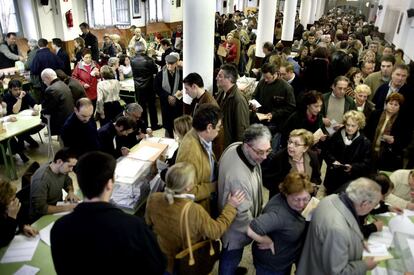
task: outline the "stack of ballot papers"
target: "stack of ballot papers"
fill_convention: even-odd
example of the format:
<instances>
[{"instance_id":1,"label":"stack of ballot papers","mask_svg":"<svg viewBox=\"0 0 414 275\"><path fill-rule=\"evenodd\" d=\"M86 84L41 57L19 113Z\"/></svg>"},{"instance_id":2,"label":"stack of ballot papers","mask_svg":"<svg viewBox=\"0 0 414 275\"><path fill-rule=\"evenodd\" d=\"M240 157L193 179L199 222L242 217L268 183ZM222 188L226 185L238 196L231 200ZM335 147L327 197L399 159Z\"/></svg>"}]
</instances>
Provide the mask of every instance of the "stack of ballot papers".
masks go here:
<instances>
[{"instance_id":1,"label":"stack of ballot papers","mask_svg":"<svg viewBox=\"0 0 414 275\"><path fill-rule=\"evenodd\" d=\"M174 139L170 138L154 137L150 137L145 140L151 142L156 143L163 144L167 145L166 158L173 158L171 157L175 154L174 153L178 148L178 142Z\"/></svg>"},{"instance_id":2,"label":"stack of ballot papers","mask_svg":"<svg viewBox=\"0 0 414 275\"><path fill-rule=\"evenodd\" d=\"M3 257L0 262L1 264L7 263L20 262L31 261L36 250L41 236L38 235L32 238L27 237L23 235L17 235L13 239Z\"/></svg>"},{"instance_id":3,"label":"stack of ballot papers","mask_svg":"<svg viewBox=\"0 0 414 275\"><path fill-rule=\"evenodd\" d=\"M138 159L129 156L123 158L118 161L116 166L115 173L115 183L122 183L131 184L135 183L138 179L146 177L150 173L152 163L151 162Z\"/></svg>"}]
</instances>

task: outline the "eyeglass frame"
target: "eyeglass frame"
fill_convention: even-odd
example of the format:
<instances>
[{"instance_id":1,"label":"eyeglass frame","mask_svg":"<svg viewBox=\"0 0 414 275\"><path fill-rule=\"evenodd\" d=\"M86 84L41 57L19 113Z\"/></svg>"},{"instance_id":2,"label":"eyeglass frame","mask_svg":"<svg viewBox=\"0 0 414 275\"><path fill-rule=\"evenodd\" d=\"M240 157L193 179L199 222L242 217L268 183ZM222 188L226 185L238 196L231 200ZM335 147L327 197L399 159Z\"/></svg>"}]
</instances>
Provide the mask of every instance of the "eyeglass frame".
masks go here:
<instances>
[{"instance_id":1,"label":"eyeglass frame","mask_svg":"<svg viewBox=\"0 0 414 275\"><path fill-rule=\"evenodd\" d=\"M293 142L290 138L287 142L288 145L292 145L290 144L294 145L294 147L306 146L306 144L301 144L294 142Z\"/></svg>"},{"instance_id":2,"label":"eyeglass frame","mask_svg":"<svg viewBox=\"0 0 414 275\"><path fill-rule=\"evenodd\" d=\"M291 199L294 203L298 203L302 202L305 203L309 203L310 199L311 201L312 196L310 195L308 195L307 198L291 198Z\"/></svg>"},{"instance_id":3,"label":"eyeglass frame","mask_svg":"<svg viewBox=\"0 0 414 275\"><path fill-rule=\"evenodd\" d=\"M269 150L264 151L255 149L251 144L247 143L246 143L255 153L256 154L259 156L266 156L268 155L273 151L272 148L267 149Z\"/></svg>"}]
</instances>

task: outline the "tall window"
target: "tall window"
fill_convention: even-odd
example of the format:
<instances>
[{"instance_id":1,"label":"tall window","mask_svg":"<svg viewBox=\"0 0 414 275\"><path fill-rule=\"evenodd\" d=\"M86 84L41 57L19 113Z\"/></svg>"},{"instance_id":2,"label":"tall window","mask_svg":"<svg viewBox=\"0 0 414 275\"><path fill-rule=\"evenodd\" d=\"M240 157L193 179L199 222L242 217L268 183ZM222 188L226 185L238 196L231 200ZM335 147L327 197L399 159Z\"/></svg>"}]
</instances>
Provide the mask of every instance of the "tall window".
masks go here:
<instances>
[{"instance_id":1,"label":"tall window","mask_svg":"<svg viewBox=\"0 0 414 275\"><path fill-rule=\"evenodd\" d=\"M150 0L149 3L149 22L159 22L163 21L162 8L162 0Z\"/></svg>"},{"instance_id":2,"label":"tall window","mask_svg":"<svg viewBox=\"0 0 414 275\"><path fill-rule=\"evenodd\" d=\"M130 11L129 0L88 0L89 21L93 27L103 27L116 25L120 26L125 25L130 25Z\"/></svg>"},{"instance_id":3,"label":"tall window","mask_svg":"<svg viewBox=\"0 0 414 275\"><path fill-rule=\"evenodd\" d=\"M15 1L7 0L0 0L0 25L2 33L14 32L19 33L20 29L18 19L17 10L15 6Z\"/></svg>"}]
</instances>

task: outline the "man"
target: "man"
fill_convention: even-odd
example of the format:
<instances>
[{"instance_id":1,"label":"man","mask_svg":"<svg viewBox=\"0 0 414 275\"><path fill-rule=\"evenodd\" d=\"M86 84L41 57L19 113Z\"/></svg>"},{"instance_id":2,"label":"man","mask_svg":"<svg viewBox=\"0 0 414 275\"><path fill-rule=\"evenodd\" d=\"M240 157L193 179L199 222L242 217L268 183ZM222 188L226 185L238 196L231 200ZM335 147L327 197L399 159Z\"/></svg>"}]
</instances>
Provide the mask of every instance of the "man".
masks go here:
<instances>
[{"instance_id":1,"label":"man","mask_svg":"<svg viewBox=\"0 0 414 275\"><path fill-rule=\"evenodd\" d=\"M143 109L138 103L129 103L123 112L117 116L117 120L120 117L126 117L132 119L135 123L132 133L131 133L126 136L116 136L116 142L121 148L123 147L130 148L136 145L141 140L146 137L146 133L150 135L152 133L152 129L149 129L145 123L141 118L142 117Z\"/></svg>"},{"instance_id":2,"label":"man","mask_svg":"<svg viewBox=\"0 0 414 275\"><path fill-rule=\"evenodd\" d=\"M8 87L8 92L3 96L3 100L7 105L7 115L16 114L24 110L32 110L32 115L35 116L39 115L40 106L36 104L34 99L32 98L30 94L22 90L22 85L21 81L17 79L14 79L9 82ZM36 148L40 145L30 136L37 133L44 128L44 125L39 125L23 133L18 136L19 143L24 147L24 141L28 142L31 148Z\"/></svg>"},{"instance_id":3,"label":"man","mask_svg":"<svg viewBox=\"0 0 414 275\"><path fill-rule=\"evenodd\" d=\"M195 201L200 204L210 213L210 201L211 193L216 192L216 184L218 171L216 165L216 159L213 150L212 142L217 136L220 130L222 121L221 120L222 115L220 109L217 105L207 103L200 105L193 118L192 124L193 128L185 135L178 150L176 162L187 162L193 164L196 169L195 182L194 181L195 186L190 192L195 195Z\"/></svg>"},{"instance_id":4,"label":"man","mask_svg":"<svg viewBox=\"0 0 414 275\"><path fill-rule=\"evenodd\" d=\"M364 79L368 77L370 74L374 72L375 68L375 62L371 60L367 60L369 61L363 61L361 65L361 71Z\"/></svg>"},{"instance_id":5,"label":"man","mask_svg":"<svg viewBox=\"0 0 414 275\"><path fill-rule=\"evenodd\" d=\"M293 59L293 58L291 55L291 47L284 47L281 52L281 54L282 60L286 60L288 63L292 64L294 69L294 73L297 75L301 74L300 73L301 68L297 61Z\"/></svg>"},{"instance_id":6,"label":"man","mask_svg":"<svg viewBox=\"0 0 414 275\"><path fill-rule=\"evenodd\" d=\"M141 43L143 48L143 52L145 53L147 49L146 41L145 40L142 36L142 32L140 28L136 27L133 32L134 32L134 35L129 42L128 47L128 48L132 48L135 49L138 43Z\"/></svg>"},{"instance_id":7,"label":"man","mask_svg":"<svg viewBox=\"0 0 414 275\"><path fill-rule=\"evenodd\" d=\"M147 126L148 124L148 117L147 108L148 110L152 129L157 130L162 127L158 124L158 118L157 111L155 103L156 99L156 96L153 88L154 76L158 71L158 69L155 63L152 58L145 54L145 46L142 42L137 42L135 47L136 55L131 61L131 65L134 81L135 95L137 102L139 102L143 109L142 117Z\"/></svg>"},{"instance_id":8,"label":"man","mask_svg":"<svg viewBox=\"0 0 414 275\"><path fill-rule=\"evenodd\" d=\"M406 169L400 169L393 172L390 176L390 180L393 182L394 186L392 193L385 197L385 202L393 206L394 206L411 210L414 210L414 171Z\"/></svg>"},{"instance_id":9,"label":"man","mask_svg":"<svg viewBox=\"0 0 414 275\"><path fill-rule=\"evenodd\" d=\"M55 269L58 274L76 274L80 272L87 274L126 274L135 271L144 274L163 274L166 268L166 260L160 249L154 236L151 231L145 224L141 218L127 214L113 205L109 203L114 186L114 173L116 162L112 156L101 152L91 152L80 158L76 168L76 173L79 186L83 194L84 201L75 208L73 212L61 218L55 222L50 235L51 251ZM68 264L68 259L72 259L77 264ZM82 243L82 250L78 247Z\"/></svg>"},{"instance_id":10,"label":"man","mask_svg":"<svg viewBox=\"0 0 414 275\"><path fill-rule=\"evenodd\" d=\"M84 39L85 43L85 47L90 49L91 51L92 59L96 62L100 61L99 60L99 50L97 37L90 32L90 30L89 25L85 22L84 22L79 25L79 27L82 33L80 37Z\"/></svg>"},{"instance_id":11,"label":"man","mask_svg":"<svg viewBox=\"0 0 414 275\"><path fill-rule=\"evenodd\" d=\"M394 56L384 56L381 60L381 64L380 71L371 73L371 74L367 76L364 80L364 84L368 85L371 89L371 94L368 100L372 100L378 88L379 87L384 84L390 81L391 74L393 69L393 67L395 64L395 60Z\"/></svg>"},{"instance_id":12,"label":"man","mask_svg":"<svg viewBox=\"0 0 414 275\"><path fill-rule=\"evenodd\" d=\"M171 36L171 41L173 46L176 51L180 51L182 50L183 42L183 36L182 25L177 25L175 32L174 30Z\"/></svg>"},{"instance_id":13,"label":"man","mask_svg":"<svg viewBox=\"0 0 414 275\"><path fill-rule=\"evenodd\" d=\"M61 60L62 64L63 64L62 69L67 75L71 75L71 67L70 60L69 56L66 51L62 48L63 44L62 40L59 38L53 38L52 41L52 47L55 52L56 56Z\"/></svg>"},{"instance_id":14,"label":"man","mask_svg":"<svg viewBox=\"0 0 414 275\"><path fill-rule=\"evenodd\" d=\"M16 41L16 33L10 32L6 34L6 41L0 44L0 69L8 68L11 67L15 67L15 62L18 61L24 61L24 57L21 54L17 46Z\"/></svg>"},{"instance_id":15,"label":"man","mask_svg":"<svg viewBox=\"0 0 414 275\"><path fill-rule=\"evenodd\" d=\"M335 131L343 126L342 121L343 114L350 110L356 110L356 106L354 100L350 97L345 94L348 88L350 81L347 77L343 76L336 77L332 86L332 93L325 93L323 96L323 107L321 113L323 117L323 121L325 128L330 128ZM334 133L331 130L330 134Z\"/></svg>"},{"instance_id":16,"label":"man","mask_svg":"<svg viewBox=\"0 0 414 275\"><path fill-rule=\"evenodd\" d=\"M171 44L170 40L166 39L162 39L160 42L160 44L164 52L163 52L161 56L161 60L160 61L156 61L156 64L160 66L160 67L164 67L166 64L166 58L169 54L173 52L173 49L171 48L172 44Z\"/></svg>"},{"instance_id":17,"label":"man","mask_svg":"<svg viewBox=\"0 0 414 275\"><path fill-rule=\"evenodd\" d=\"M190 115L193 117L197 109L201 104L210 103L219 106L214 98L209 92L204 89L204 83L202 77L197 73L189 73L183 80L184 87L186 92L192 99L190 110Z\"/></svg>"},{"instance_id":18,"label":"man","mask_svg":"<svg viewBox=\"0 0 414 275\"><path fill-rule=\"evenodd\" d=\"M276 65L268 63L264 65L261 70L263 75L263 79L259 81L252 97L257 100L262 106L259 108L259 112L265 114L266 118L261 120L262 123L268 126L272 134L280 133L282 126L290 115L295 111L296 104L293 89L287 82L278 76ZM273 142L274 150L278 147L277 141Z\"/></svg>"},{"instance_id":19,"label":"man","mask_svg":"<svg viewBox=\"0 0 414 275\"><path fill-rule=\"evenodd\" d=\"M242 140L245 129L247 129L250 123L249 116L249 108L247 100L240 92L236 84L238 75L237 68L230 64L225 64L220 67L220 70L216 78L217 82L217 85L221 90L217 97L217 101L223 113L224 146L226 147L234 142Z\"/></svg>"},{"instance_id":20,"label":"man","mask_svg":"<svg viewBox=\"0 0 414 275\"><path fill-rule=\"evenodd\" d=\"M260 164L266 159L271 150L270 140L272 135L266 126L259 124L252 124L244 133L243 142L237 142L230 145L224 152L220 160L219 168L218 189L218 207L220 212L225 206L228 196L241 189L246 195L245 200L241 205L237 207L237 215L230 227L222 237L223 249L220 257L219 270L220 275L234 274L241 259L243 254L244 247L252 241L247 235L247 228L251 221L261 213L263 201L262 194L262 176Z\"/></svg>"},{"instance_id":21,"label":"man","mask_svg":"<svg viewBox=\"0 0 414 275\"><path fill-rule=\"evenodd\" d=\"M98 130L98 137L100 146L100 150L109 154L116 158L127 155L129 152L129 148L120 146L117 141L116 136L127 136L132 133L135 126L135 121L131 118L126 117L121 115L115 122L109 122L103 126Z\"/></svg>"},{"instance_id":22,"label":"man","mask_svg":"<svg viewBox=\"0 0 414 275\"><path fill-rule=\"evenodd\" d=\"M87 98L80 98L76 103L74 108L74 112L69 116L62 127L61 136L64 146L70 148L75 154L78 157L88 152L98 150L99 146L98 136L96 123L92 117L93 113L93 105L91 100Z\"/></svg>"},{"instance_id":23,"label":"man","mask_svg":"<svg viewBox=\"0 0 414 275\"><path fill-rule=\"evenodd\" d=\"M86 94L84 86L80 83L80 81L68 75L62 70L58 69L60 70L56 70L57 77L66 84L69 88L71 92L71 94L73 98L73 102L75 102L79 99L83 97L87 97Z\"/></svg>"},{"instance_id":24,"label":"man","mask_svg":"<svg viewBox=\"0 0 414 275\"><path fill-rule=\"evenodd\" d=\"M75 155L67 148L65 148L60 150L55 154L53 162L49 162L42 165L33 175L31 179L30 194L30 217L31 221L35 221L42 216L47 214L51 214L73 210L76 204L57 205L58 201L62 201L63 195L62 190L63 188L68 194L64 201L75 202L79 201L79 198L74 194L74 190L72 180L69 176L68 173L72 171L77 162Z\"/></svg>"},{"instance_id":25,"label":"man","mask_svg":"<svg viewBox=\"0 0 414 275\"><path fill-rule=\"evenodd\" d=\"M379 203L381 196L381 187L375 182L366 178L360 178L351 182L345 193L331 195L323 199L318 206L312 216L312 218L296 274L301 275L347 274L360 275L366 274L367 271L375 268L376 264L373 257L367 257L362 260L362 255L364 247L364 238L358 222L359 217L366 215Z\"/></svg>"},{"instance_id":26,"label":"man","mask_svg":"<svg viewBox=\"0 0 414 275\"><path fill-rule=\"evenodd\" d=\"M110 65L109 63L109 59L112 57L116 57L117 53L117 50L112 39L111 38L109 34L104 34L104 38L103 36L104 41L102 47L102 48L99 54L101 59L101 64L106 64Z\"/></svg>"},{"instance_id":27,"label":"man","mask_svg":"<svg viewBox=\"0 0 414 275\"><path fill-rule=\"evenodd\" d=\"M43 70L41 74L41 78L44 83L47 87L44 93L44 100L42 103L42 115L50 115L50 125L51 135L60 135L62 126L73 111L74 105L73 99L69 87L65 83L58 79L56 74L54 70L48 68Z\"/></svg>"},{"instance_id":28,"label":"man","mask_svg":"<svg viewBox=\"0 0 414 275\"><path fill-rule=\"evenodd\" d=\"M382 57L388 56L392 56L394 55L394 51L391 45L390 44L386 44L383 49L382 53Z\"/></svg>"},{"instance_id":29,"label":"man","mask_svg":"<svg viewBox=\"0 0 414 275\"><path fill-rule=\"evenodd\" d=\"M39 48L32 62L30 69L31 74L36 75L40 75L44 69L49 68L55 70L59 69L63 69L63 62L53 53L52 53L48 47L48 40L42 38L38 40L38 44Z\"/></svg>"},{"instance_id":30,"label":"man","mask_svg":"<svg viewBox=\"0 0 414 275\"><path fill-rule=\"evenodd\" d=\"M39 103L42 101L41 98L41 93L42 84L43 84L41 80L40 75L36 75L30 74L30 78L32 94L35 100ZM34 58L36 55L39 48L38 45L38 41L35 39L29 39L28 41L28 45L29 49L27 53L27 59L25 63L25 69L29 71Z\"/></svg>"},{"instance_id":31,"label":"man","mask_svg":"<svg viewBox=\"0 0 414 275\"><path fill-rule=\"evenodd\" d=\"M302 95L305 90L304 84L303 84L301 79L295 73L293 64L289 62L284 62L280 65L279 69L279 73L280 77L286 81L292 86L295 97L295 101L297 106Z\"/></svg>"},{"instance_id":32,"label":"man","mask_svg":"<svg viewBox=\"0 0 414 275\"><path fill-rule=\"evenodd\" d=\"M157 73L154 82L155 90L160 98L161 111L162 115L163 122L163 126L166 130L166 136L172 138L173 136L173 123L174 119L182 115L183 111L182 98L182 71L177 68L177 64L178 60L176 56L170 54L166 58L167 65L163 67L161 71Z\"/></svg>"}]
</instances>

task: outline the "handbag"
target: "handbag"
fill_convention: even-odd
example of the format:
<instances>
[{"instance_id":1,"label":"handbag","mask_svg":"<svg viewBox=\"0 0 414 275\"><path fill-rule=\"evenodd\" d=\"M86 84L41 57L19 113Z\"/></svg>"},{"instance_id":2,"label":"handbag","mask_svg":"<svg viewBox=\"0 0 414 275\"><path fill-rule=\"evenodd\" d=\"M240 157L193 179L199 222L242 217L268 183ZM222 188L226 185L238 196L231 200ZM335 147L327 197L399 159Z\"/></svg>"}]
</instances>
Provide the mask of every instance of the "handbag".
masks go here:
<instances>
[{"instance_id":1,"label":"handbag","mask_svg":"<svg viewBox=\"0 0 414 275\"><path fill-rule=\"evenodd\" d=\"M213 268L215 263L219 258L221 247L221 240L206 240L198 242L192 245L188 221L188 212L193 202L188 202L181 211L180 224L180 228L182 239L187 241L188 247L180 252L175 256L174 271L178 274L183 274L187 275L196 274L198 275L209 274Z\"/></svg>"}]
</instances>

